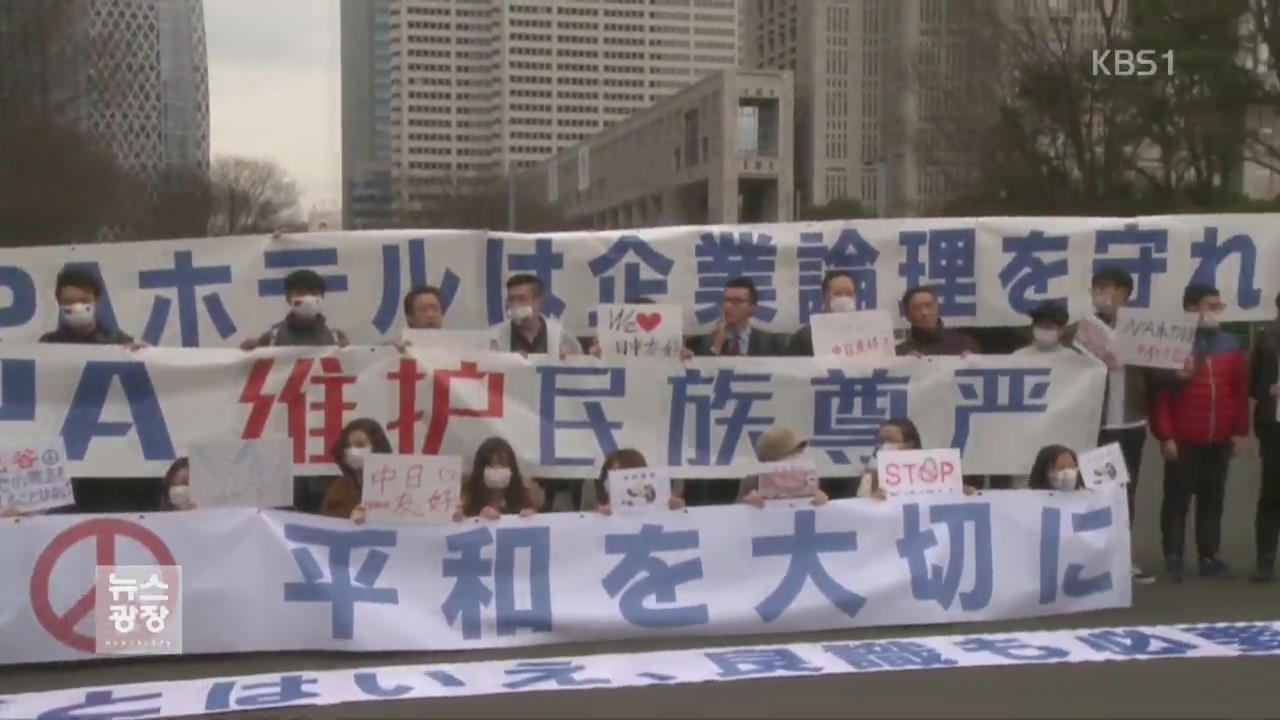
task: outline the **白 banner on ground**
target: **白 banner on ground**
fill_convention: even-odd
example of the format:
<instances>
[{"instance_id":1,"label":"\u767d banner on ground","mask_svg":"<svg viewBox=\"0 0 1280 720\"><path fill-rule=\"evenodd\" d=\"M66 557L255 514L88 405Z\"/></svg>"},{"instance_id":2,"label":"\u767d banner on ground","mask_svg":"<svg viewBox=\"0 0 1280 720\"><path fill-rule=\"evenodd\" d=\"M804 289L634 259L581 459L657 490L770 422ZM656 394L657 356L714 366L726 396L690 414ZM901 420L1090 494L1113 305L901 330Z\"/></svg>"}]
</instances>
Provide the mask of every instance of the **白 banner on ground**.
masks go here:
<instances>
[{"instance_id":1,"label":"\u767d banner on ground","mask_svg":"<svg viewBox=\"0 0 1280 720\"><path fill-rule=\"evenodd\" d=\"M670 466L675 478L741 477L756 470L754 443L771 425L784 423L809 440L809 452L823 477L858 476L877 441L877 428L886 418L914 418L926 446L962 448L966 473L1025 474L1041 445L1091 448L1096 441L1105 368L1084 356L975 356L968 358L900 358L862 366L840 358L715 359L529 360L508 353L452 354L425 352L403 357L392 348L274 349L251 354L221 349L128 349L73 346L0 347L0 432L12 439L63 436L74 475L94 478L159 476L194 443L214 432L246 440L277 435L290 440L296 474L332 473L331 447L346 422L368 416L385 425L395 453L470 456L485 438L498 435L512 442L526 477L593 478L604 455L618 448L638 448L651 464Z\"/></svg>"},{"instance_id":2,"label":"\u767d banner on ground","mask_svg":"<svg viewBox=\"0 0 1280 720\"><path fill-rule=\"evenodd\" d=\"M274 511L222 509L135 516L42 516L0 524L0 638L0 664L90 659L93 649L91 606L80 601L92 584L94 563L107 552L117 565L177 564L183 568L183 650L189 654L298 650L450 650L608 639L810 631L848 627L983 621L1127 606L1130 602L1129 535L1122 487L1070 493L1011 491L906 500L838 500L820 508L703 507L635 518L561 514L434 526L355 526L349 521Z\"/></svg>"},{"instance_id":3,"label":"\u767d banner on ground","mask_svg":"<svg viewBox=\"0 0 1280 720\"><path fill-rule=\"evenodd\" d=\"M103 275L107 293L98 305L100 319L155 345L229 347L258 334L285 314L282 277L295 268L311 267L328 279L325 315L360 345L399 337L401 299L411 286L439 285L450 329L479 330L503 320L505 279L517 271L536 274L546 286L546 312L562 318L569 331L585 336L595 331L595 307L641 297L685 307L685 332L707 332L717 319L724 281L737 276L751 277L760 289L759 321L769 330L794 331L822 306L820 284L824 271L841 268L855 275L861 309L896 310L905 288L928 284L938 287L941 316L952 326L1024 325L1027 311L1044 300L1067 301L1074 317L1089 313L1089 278L1097 266L1116 265L1135 275L1134 308L1151 308L1177 301L1188 282L1212 283L1222 290L1229 320L1267 320L1280 272L1280 223L1273 214L1102 218L1011 218L872 220L739 226L684 227L527 235L473 231L379 231L319 233L273 239L265 236L6 249L0 266L0 337L6 342L32 342L55 325L54 277L66 265L82 265Z\"/></svg>"}]
</instances>

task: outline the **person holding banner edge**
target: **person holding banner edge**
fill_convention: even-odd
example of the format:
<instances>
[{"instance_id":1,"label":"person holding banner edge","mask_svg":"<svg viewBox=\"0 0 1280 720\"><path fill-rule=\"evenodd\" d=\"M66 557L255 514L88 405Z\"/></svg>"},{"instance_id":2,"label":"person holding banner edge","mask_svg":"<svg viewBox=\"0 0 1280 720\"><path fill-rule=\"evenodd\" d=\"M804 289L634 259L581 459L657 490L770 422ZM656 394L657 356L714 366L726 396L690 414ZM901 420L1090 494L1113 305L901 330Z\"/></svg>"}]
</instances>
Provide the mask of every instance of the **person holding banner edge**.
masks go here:
<instances>
[{"instance_id":1,"label":"person holding banner edge","mask_svg":"<svg viewBox=\"0 0 1280 720\"><path fill-rule=\"evenodd\" d=\"M802 440L790 427L775 425L759 437L756 452L758 460L763 463L782 461L800 457L807 450L808 440ZM758 491L758 477L749 477L739 481L738 502L763 509L765 501ZM823 506L830 500L825 492L818 488L811 500L811 504L815 507Z\"/></svg>"},{"instance_id":2,"label":"person holding banner edge","mask_svg":"<svg viewBox=\"0 0 1280 720\"><path fill-rule=\"evenodd\" d=\"M372 453L388 454L392 452L391 443L380 423L368 417L354 420L345 425L330 449L331 459L341 472L341 476L329 484L321 505L321 514L331 517L349 518L360 524L365 520L365 511L361 504L363 484L363 466L368 455Z\"/></svg>"},{"instance_id":3,"label":"person holding banner edge","mask_svg":"<svg viewBox=\"0 0 1280 720\"><path fill-rule=\"evenodd\" d=\"M415 330L442 330L445 311L442 302L439 288L432 286L419 286L411 289L403 298L403 309L407 328ZM411 343L407 340L401 339L387 342L403 354Z\"/></svg>"},{"instance_id":4,"label":"person holding banner edge","mask_svg":"<svg viewBox=\"0 0 1280 720\"><path fill-rule=\"evenodd\" d=\"M350 344L346 334L340 330L329 327L321 309L327 288L324 278L313 270L301 269L289 273L284 279L285 300L290 309L285 318L258 337L246 339L240 346L243 351L251 351L260 347L327 346L345 347Z\"/></svg>"},{"instance_id":5,"label":"person holding banner edge","mask_svg":"<svg viewBox=\"0 0 1280 720\"><path fill-rule=\"evenodd\" d=\"M1255 519L1255 531L1256 569L1249 579L1256 583L1270 583L1274 578L1277 546L1280 541L1280 419L1277 408L1277 399L1280 395L1280 317L1268 324L1257 340L1251 361L1250 393L1256 402L1254 413L1254 432L1258 441L1261 458L1261 479ZM1280 294L1276 294L1275 305L1280 316Z\"/></svg>"},{"instance_id":6,"label":"person holding banner edge","mask_svg":"<svg viewBox=\"0 0 1280 720\"><path fill-rule=\"evenodd\" d=\"M522 517L529 517L536 514L538 502L532 490L521 474L514 449L504 438L490 437L483 441L476 451L471 472L464 482L458 508L454 516L455 521L473 517L491 520L499 519L503 514L518 514Z\"/></svg>"},{"instance_id":7,"label":"person holding banner edge","mask_svg":"<svg viewBox=\"0 0 1280 720\"><path fill-rule=\"evenodd\" d=\"M922 442L918 427L908 418L892 418L882 423L877 431L878 445L865 460L865 469L855 493L857 498L872 498L884 501L888 496L879 488L877 465L877 456L880 451L922 450Z\"/></svg>"},{"instance_id":8,"label":"person holding banner edge","mask_svg":"<svg viewBox=\"0 0 1280 720\"><path fill-rule=\"evenodd\" d=\"M932 286L920 286L906 290L901 301L901 312L910 325L905 340L896 347L896 355L901 356L925 357L930 356L964 356L981 353L978 343L967 334L945 327L940 315L937 293Z\"/></svg>"},{"instance_id":9,"label":"person holding banner edge","mask_svg":"<svg viewBox=\"0 0 1280 720\"><path fill-rule=\"evenodd\" d=\"M616 470L622 470L642 468L648 467L646 457L639 451L632 448L625 448L610 453L602 463L600 472L595 482L596 511L602 515L608 516L612 514L608 484L609 472ZM673 511L683 509L685 504L682 498L673 492L668 501L668 509Z\"/></svg>"},{"instance_id":10,"label":"person holding banner edge","mask_svg":"<svg viewBox=\"0 0 1280 720\"><path fill-rule=\"evenodd\" d=\"M544 289L541 281L535 275L518 274L510 276L506 283L506 309L507 321L491 327L491 349L498 352L513 352L526 357L537 354L554 354L561 359L582 354L582 349L576 338L555 319L543 314L543 299Z\"/></svg>"},{"instance_id":11,"label":"person holding banner edge","mask_svg":"<svg viewBox=\"0 0 1280 720\"><path fill-rule=\"evenodd\" d=\"M45 343L111 345L120 345L136 350L146 346L117 328L104 328L98 319L98 300L103 296L103 289L99 278L87 269L67 268L58 273L55 283L55 298L59 307L58 328L41 336L38 342Z\"/></svg>"},{"instance_id":12,"label":"person holding banner edge","mask_svg":"<svg viewBox=\"0 0 1280 720\"><path fill-rule=\"evenodd\" d=\"M1218 556L1226 478L1231 457L1240 453L1246 442L1249 426L1247 359L1236 338L1220 329L1219 322L1224 306L1217 288L1192 283L1183 294L1184 311L1199 314L1201 320L1193 343L1191 378L1179 386L1161 388L1154 396L1151 426L1165 460L1164 496L1161 508L1162 543L1169 577L1175 582L1182 582L1186 518L1193 496L1195 501L1195 527L1199 573L1203 576L1227 575L1227 566Z\"/></svg>"},{"instance_id":13,"label":"person holding banner edge","mask_svg":"<svg viewBox=\"0 0 1280 720\"><path fill-rule=\"evenodd\" d=\"M1079 471L1077 457L1074 451L1062 445L1050 445L1041 449L1034 461L1028 477L1028 487L1033 490L1066 492L1078 490L1084 487Z\"/></svg>"}]
</instances>

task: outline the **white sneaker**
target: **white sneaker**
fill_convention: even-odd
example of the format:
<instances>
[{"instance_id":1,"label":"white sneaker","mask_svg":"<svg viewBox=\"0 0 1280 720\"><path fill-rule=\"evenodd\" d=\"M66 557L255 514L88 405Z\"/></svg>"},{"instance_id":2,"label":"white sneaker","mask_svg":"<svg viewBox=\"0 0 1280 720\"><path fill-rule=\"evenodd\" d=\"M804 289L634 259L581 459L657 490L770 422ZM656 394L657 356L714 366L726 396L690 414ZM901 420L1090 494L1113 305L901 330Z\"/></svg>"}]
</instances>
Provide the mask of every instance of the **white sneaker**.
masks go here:
<instances>
[{"instance_id":1,"label":"white sneaker","mask_svg":"<svg viewBox=\"0 0 1280 720\"><path fill-rule=\"evenodd\" d=\"M1154 584L1157 581L1155 577L1142 571L1137 565L1131 565L1132 582L1139 584L1146 585Z\"/></svg>"}]
</instances>

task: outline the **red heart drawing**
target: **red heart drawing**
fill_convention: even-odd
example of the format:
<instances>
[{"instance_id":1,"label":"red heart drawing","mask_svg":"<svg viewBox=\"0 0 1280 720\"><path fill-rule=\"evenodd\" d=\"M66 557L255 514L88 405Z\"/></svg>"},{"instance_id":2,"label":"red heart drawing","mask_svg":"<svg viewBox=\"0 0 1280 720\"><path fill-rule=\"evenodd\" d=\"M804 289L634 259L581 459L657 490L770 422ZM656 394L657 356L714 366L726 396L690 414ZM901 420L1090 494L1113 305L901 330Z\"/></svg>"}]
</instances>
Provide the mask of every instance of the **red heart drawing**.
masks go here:
<instances>
[{"instance_id":1,"label":"red heart drawing","mask_svg":"<svg viewBox=\"0 0 1280 720\"><path fill-rule=\"evenodd\" d=\"M638 325L646 332L651 332L661 324L662 316L657 313L638 313L635 318Z\"/></svg>"}]
</instances>

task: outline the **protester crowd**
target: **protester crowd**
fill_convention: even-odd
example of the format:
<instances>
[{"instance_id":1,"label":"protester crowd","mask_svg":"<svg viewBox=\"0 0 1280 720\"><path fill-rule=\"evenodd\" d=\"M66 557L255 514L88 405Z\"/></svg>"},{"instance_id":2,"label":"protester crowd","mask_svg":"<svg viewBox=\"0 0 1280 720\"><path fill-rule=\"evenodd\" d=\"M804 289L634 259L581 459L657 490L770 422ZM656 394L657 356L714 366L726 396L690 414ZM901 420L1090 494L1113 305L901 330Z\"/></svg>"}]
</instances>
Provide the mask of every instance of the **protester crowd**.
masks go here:
<instances>
[{"instance_id":1,"label":"protester crowd","mask_svg":"<svg viewBox=\"0 0 1280 720\"><path fill-rule=\"evenodd\" d=\"M1255 401L1253 423L1262 457L1262 480L1256 515L1256 582L1272 581L1280 529L1280 427L1275 406L1280 389L1280 319L1266 327L1248 359L1235 336L1219 327L1224 303L1216 288L1191 284L1182 295L1183 309L1200 317L1190 360L1180 371L1162 371L1123 365L1112 355L1094 358L1108 367L1098 445L1118 443L1127 464L1130 521L1148 430L1159 443L1164 466L1161 530L1167 578L1183 580L1186 519L1194 499L1197 570L1204 576L1225 575L1228 569L1218 556L1227 471L1232 458L1247 449L1250 398ZM465 474L456 519L550 511L557 492L568 491L573 509L583 509L583 481L525 478L510 443L494 436L477 446L470 471ZM740 277L725 283L720 317L711 333L688 338L682 356L765 357L813 355L813 334L808 325L790 336L765 330L753 324L759 297L752 280ZM347 424L331 447L331 458L341 474L335 478L297 478L294 509L364 522L361 469L369 453L391 453L391 445L380 423L363 417ZM556 319L543 314L541 282L532 275L514 275L506 283L507 320L490 329L491 350L524 354L601 354L599 343L574 337ZM324 314L325 280L312 270L296 270L285 279L286 318L242 345L244 351L273 346L346 346L349 338L339 329L330 327ZM56 289L61 322L40 342L125 345L140 346L120 329L100 327L94 309L102 289L95 274L71 268L58 275ZM963 356L982 352L974 337L943 325L936 292L928 286L906 291L900 307L910 327L896 350L899 356ZM179 459L159 484L149 481L151 497L127 507L112 500L121 482L76 478L74 512L191 509L188 461ZM1025 478L966 478L966 492L1013 487L1060 493L1083 489L1074 449L1056 445L1042 448ZM1016 354L1088 353L1075 345L1076 328L1062 305L1044 304L1029 312L1031 341ZM752 478L741 480L690 480L671 498L671 508L739 502L764 507ZM1112 327L1134 292L1134 279L1124 270L1104 267L1091 278L1092 303L1098 319ZM404 297L404 326L416 330L442 329L446 315L438 288L419 287ZM820 506L832 498L884 499L872 460L861 478L824 478L811 503ZM761 463L800 457L807 443L788 427L773 427L757 441L756 454ZM880 426L878 451L934 448L909 418L892 418ZM857 285L850 273L832 270L822 280L823 312L855 311ZM610 513L606 477L611 470L647 467L646 458L636 449L621 449L605 458L594 486L596 511ZM1154 582L1153 576L1133 567L1135 582ZM410 343L401 338L391 343L404 353Z\"/></svg>"}]
</instances>

